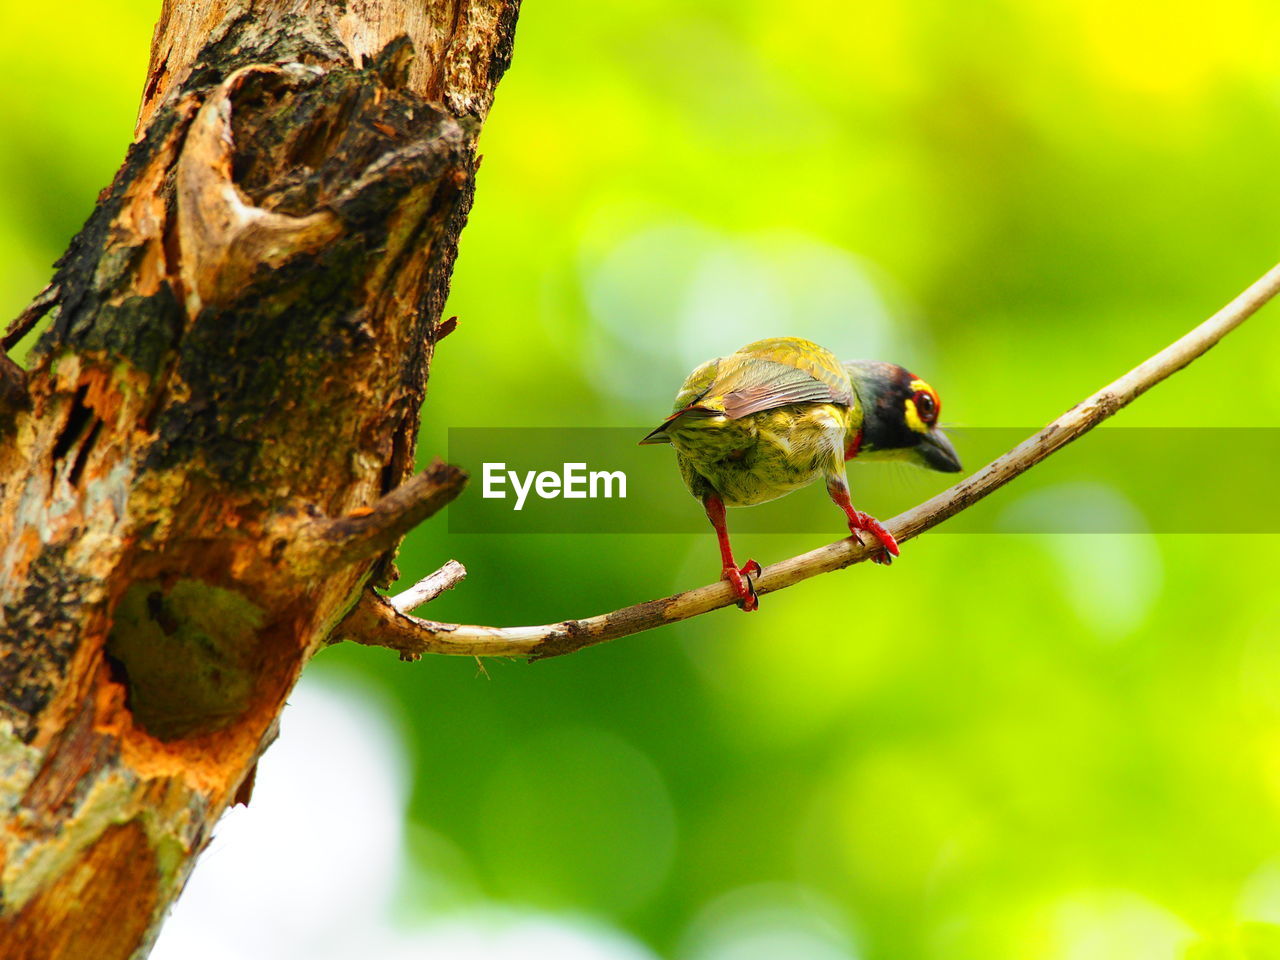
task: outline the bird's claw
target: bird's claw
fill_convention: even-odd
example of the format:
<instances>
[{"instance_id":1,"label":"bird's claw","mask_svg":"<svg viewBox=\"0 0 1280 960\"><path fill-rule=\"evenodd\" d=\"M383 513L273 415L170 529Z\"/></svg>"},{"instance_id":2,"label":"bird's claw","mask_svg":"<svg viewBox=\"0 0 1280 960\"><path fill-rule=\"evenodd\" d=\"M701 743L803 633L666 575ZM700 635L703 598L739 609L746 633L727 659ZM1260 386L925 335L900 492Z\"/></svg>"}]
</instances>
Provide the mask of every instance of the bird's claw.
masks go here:
<instances>
[{"instance_id":1,"label":"bird's claw","mask_svg":"<svg viewBox=\"0 0 1280 960\"><path fill-rule=\"evenodd\" d=\"M887 566L892 564L892 558L888 553L883 550L878 550L869 557L874 563ZM861 532L854 530L851 537L859 544L864 547L868 546L867 542Z\"/></svg>"},{"instance_id":2,"label":"bird's claw","mask_svg":"<svg viewBox=\"0 0 1280 960\"><path fill-rule=\"evenodd\" d=\"M874 553L871 558L876 564L891 565L893 558L901 554L896 539L876 519L865 513L855 512L850 519L851 534L864 546L869 545L862 535L864 531L871 534L883 549Z\"/></svg>"},{"instance_id":3,"label":"bird's claw","mask_svg":"<svg viewBox=\"0 0 1280 960\"><path fill-rule=\"evenodd\" d=\"M758 595L755 589L753 578L761 575L762 569L756 561L750 560L740 568L729 566L723 570L723 578L729 582L738 596L737 606L745 612L750 612L758 609Z\"/></svg>"}]
</instances>

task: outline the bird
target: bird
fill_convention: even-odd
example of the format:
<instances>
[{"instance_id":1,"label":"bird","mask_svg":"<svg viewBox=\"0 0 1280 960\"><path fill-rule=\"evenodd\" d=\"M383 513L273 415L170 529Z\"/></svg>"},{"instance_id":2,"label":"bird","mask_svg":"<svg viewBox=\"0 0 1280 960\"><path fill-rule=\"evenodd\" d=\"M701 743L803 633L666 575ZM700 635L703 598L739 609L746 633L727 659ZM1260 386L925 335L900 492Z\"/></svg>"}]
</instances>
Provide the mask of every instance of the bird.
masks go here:
<instances>
[{"instance_id":1,"label":"bird","mask_svg":"<svg viewBox=\"0 0 1280 960\"><path fill-rule=\"evenodd\" d=\"M753 559L739 567L734 559L726 524L725 509L772 501L823 478L830 498L845 513L851 537L862 543L865 532L879 544L873 560L888 565L900 552L895 538L876 519L853 508L846 475L847 460L903 460L944 473L963 469L954 446L937 424L941 409L940 396L929 384L902 366L886 362L857 360L842 363L835 354L813 342L795 336L758 340L727 356L707 360L692 371L676 395L672 414L640 440L640 445L669 443L674 449L680 473L691 494L700 501L716 533L722 559L722 578L730 583L742 611L759 609L754 582L762 569Z\"/></svg>"}]
</instances>

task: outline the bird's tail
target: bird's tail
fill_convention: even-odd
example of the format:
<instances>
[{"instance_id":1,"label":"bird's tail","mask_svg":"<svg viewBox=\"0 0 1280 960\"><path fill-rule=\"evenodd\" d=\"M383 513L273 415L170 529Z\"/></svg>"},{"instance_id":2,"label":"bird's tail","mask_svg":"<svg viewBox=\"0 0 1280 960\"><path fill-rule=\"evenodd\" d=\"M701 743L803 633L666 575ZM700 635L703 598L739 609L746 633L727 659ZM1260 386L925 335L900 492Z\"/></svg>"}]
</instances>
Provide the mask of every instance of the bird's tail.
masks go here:
<instances>
[{"instance_id":1,"label":"bird's tail","mask_svg":"<svg viewBox=\"0 0 1280 960\"><path fill-rule=\"evenodd\" d=\"M657 427L639 441L639 445L659 444L672 442L671 438L667 431L676 421L685 416L700 417L710 417L718 415L721 411L707 406L705 401L681 409L674 412Z\"/></svg>"}]
</instances>

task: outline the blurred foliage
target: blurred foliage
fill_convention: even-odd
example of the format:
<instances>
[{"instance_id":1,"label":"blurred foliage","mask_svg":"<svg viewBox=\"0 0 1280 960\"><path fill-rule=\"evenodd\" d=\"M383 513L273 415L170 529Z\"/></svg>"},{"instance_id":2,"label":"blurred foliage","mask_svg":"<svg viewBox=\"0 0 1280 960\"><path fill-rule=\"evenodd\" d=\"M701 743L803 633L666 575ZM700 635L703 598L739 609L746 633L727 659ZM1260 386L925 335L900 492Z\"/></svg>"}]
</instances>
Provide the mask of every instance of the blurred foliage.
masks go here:
<instances>
[{"instance_id":1,"label":"blurred foliage","mask_svg":"<svg viewBox=\"0 0 1280 960\"><path fill-rule=\"evenodd\" d=\"M732 610L537 666L438 659L407 666L368 648L327 651L313 669L366 674L402 715L416 765L410 831L431 892L405 898L424 912L490 899L587 914L626 929L669 958L788 957L1237 960L1280 956L1280 616L1272 537L952 535L913 541L892 569L861 567L770 596L751 617ZM837 352L906 362L941 390L947 420L971 426L1037 426L1172 339L1234 295L1280 255L1276 159L1280 152L1279 7L1256 0L1151 5L1128 0L790 5L743 0L590 4L545 0L525 5L512 68L484 132L477 204L464 238L449 309L462 323L439 348L424 419L422 458L444 448L448 426L652 426L692 364L766 334L809 335ZM34 294L124 154L143 77L155 0L45 9L3 0L0 174L0 305L10 317ZM439 520L411 536L399 565L415 577L456 556L471 577L430 609L439 618L514 625L591 614L714 579L718 566L712 535L450 536ZM1275 426L1280 419L1280 337L1273 308L1118 418L1123 426ZM770 562L821 542L819 537L742 535L741 554ZM1201 490L1173 475L1157 478L1173 501L1198 501ZM1222 470L1275 471L1243 448ZM1019 510L1017 483L997 494L1002 510ZM1203 511L1248 511L1249 504L1204 501Z\"/></svg>"}]
</instances>

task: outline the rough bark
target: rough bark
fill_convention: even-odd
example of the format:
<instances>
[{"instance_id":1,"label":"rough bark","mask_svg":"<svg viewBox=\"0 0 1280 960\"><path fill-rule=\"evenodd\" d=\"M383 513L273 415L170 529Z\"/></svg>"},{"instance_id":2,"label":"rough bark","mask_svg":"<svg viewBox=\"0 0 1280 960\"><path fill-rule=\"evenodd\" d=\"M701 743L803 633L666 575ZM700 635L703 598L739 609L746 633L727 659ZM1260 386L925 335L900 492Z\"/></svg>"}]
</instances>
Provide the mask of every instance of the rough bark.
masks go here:
<instances>
[{"instance_id":1,"label":"rough bark","mask_svg":"<svg viewBox=\"0 0 1280 960\"><path fill-rule=\"evenodd\" d=\"M465 477L441 464L412 480L417 421L458 239L472 198L476 136L509 58L519 0L259 0L205 4L167 0L156 30L136 141L49 284L4 336L6 350L43 315L50 319L27 370L0 363L0 799L0 956L11 958L143 957L222 811L250 792L253 772L302 667L370 584L390 580L394 547L405 531L457 493Z\"/></svg>"}]
</instances>

